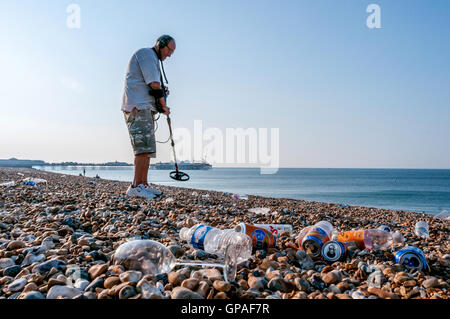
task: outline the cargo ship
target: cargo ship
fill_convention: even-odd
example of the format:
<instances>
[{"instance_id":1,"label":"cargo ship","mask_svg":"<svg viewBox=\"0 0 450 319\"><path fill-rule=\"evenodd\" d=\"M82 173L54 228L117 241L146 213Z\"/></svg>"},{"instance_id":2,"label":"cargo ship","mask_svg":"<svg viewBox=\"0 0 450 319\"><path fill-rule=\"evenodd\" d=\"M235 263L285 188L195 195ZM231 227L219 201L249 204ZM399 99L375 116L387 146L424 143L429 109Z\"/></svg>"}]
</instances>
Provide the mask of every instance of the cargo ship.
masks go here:
<instances>
[{"instance_id":1,"label":"cargo ship","mask_svg":"<svg viewBox=\"0 0 450 319\"><path fill-rule=\"evenodd\" d=\"M204 161L205 162L195 162L191 163L190 161L180 161L182 162L178 163L178 168L181 170L207 170L212 168L212 165ZM150 165L150 169L165 170L173 170L174 168L174 163L173 161L171 162L161 162L153 164Z\"/></svg>"}]
</instances>

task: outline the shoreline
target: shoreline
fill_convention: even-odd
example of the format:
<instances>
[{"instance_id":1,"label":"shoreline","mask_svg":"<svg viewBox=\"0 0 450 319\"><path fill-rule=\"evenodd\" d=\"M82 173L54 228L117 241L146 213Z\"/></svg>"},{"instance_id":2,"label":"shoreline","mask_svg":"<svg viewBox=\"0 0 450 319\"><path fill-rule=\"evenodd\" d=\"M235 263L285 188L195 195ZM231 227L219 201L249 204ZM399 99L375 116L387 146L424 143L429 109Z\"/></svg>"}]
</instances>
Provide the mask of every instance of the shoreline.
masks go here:
<instances>
[{"instance_id":1,"label":"shoreline","mask_svg":"<svg viewBox=\"0 0 450 319\"><path fill-rule=\"evenodd\" d=\"M326 204L331 204L349 206L364 207L376 209L384 209L394 211L401 211L415 213L421 213L433 216L440 214L442 211L442 209L440 210L435 207L430 207L428 211L418 209L416 210L404 208L382 207L373 206L362 204L346 204L337 200L333 202L328 202L320 200L310 200L302 198L284 197L281 195L278 197L273 197L263 194L255 194L243 192L248 195L266 198L274 198L290 200L301 200L309 202L314 202ZM218 192L234 194L230 191L222 190L218 190L203 188L199 188L185 187L181 186L178 188L185 188L194 189L202 191L211 191ZM73 174L62 172L52 172L37 168L31 168L38 171L74 176L79 176L79 172ZM110 179L104 179L107 180L121 182L126 182L131 183L131 179L129 181ZM161 186L166 186L163 184L157 184L151 183L154 185ZM113 168L121 169L124 167L118 166ZM360 170L358 167L354 170ZM168 172L171 170L163 170ZM169 187L179 187L177 186L171 186ZM96 166L88 166L91 167L98 167ZM343 170L348 169L346 168L342 168ZM87 176L86 176L86 178L92 178ZM77 165L72 167L78 167ZM84 168L81 165L80 168ZM260 168L254 168L255 170ZM220 168L225 168L223 167L217 167ZM108 167L105 168L108 169Z\"/></svg>"},{"instance_id":2,"label":"shoreline","mask_svg":"<svg viewBox=\"0 0 450 319\"><path fill-rule=\"evenodd\" d=\"M153 287L159 287L160 293L153 291L152 297L166 299L180 298L181 291L187 295L204 298L259 299L316 299L389 298L446 299L450 297L448 222L434 218L430 214L359 206L346 206L310 201L249 195L247 200L233 199L223 192L171 186L155 185L164 192L163 197L152 200L125 198L125 192L130 182L99 179L30 169L0 168L0 181L21 181L28 176L47 180L48 186L34 187L21 184L10 188L0 187L0 266L0 298L27 298L31 295L46 298L57 296L57 289L63 298L115 299L125 295L119 291L125 288L133 292L128 297L144 298L150 292L143 290L143 280ZM247 262L240 266L236 280L221 291L223 277L220 271L206 268L202 270L187 268L175 269L165 276L140 276L138 282L122 280L134 274L120 268L120 276L114 273L111 258L118 246L131 238L151 239L163 243L178 257L188 260L205 258L205 253L192 248L178 237L181 228L194 225L198 222L221 228L232 228L240 222L268 224L291 224L294 230L292 236L282 236L277 241L277 246L266 251L256 250ZM423 250L431 268L429 273L409 269L394 262L392 249L384 252L361 250L341 261L332 263L314 259L289 247L301 229L322 220L329 220L338 231L374 228L386 224L393 231L401 231L407 243ZM369 285L364 265L377 265L383 273L383 284L378 288ZM414 223L419 220L426 220L430 226L430 239L422 239L414 236ZM77 283L67 284L72 277L68 266L80 267L87 275ZM36 271L43 263L58 259L64 266L51 268L44 272ZM41 246L50 241L50 246L41 254L35 254L25 249ZM252 214L247 211L255 207L270 208L267 214Z\"/></svg>"}]
</instances>

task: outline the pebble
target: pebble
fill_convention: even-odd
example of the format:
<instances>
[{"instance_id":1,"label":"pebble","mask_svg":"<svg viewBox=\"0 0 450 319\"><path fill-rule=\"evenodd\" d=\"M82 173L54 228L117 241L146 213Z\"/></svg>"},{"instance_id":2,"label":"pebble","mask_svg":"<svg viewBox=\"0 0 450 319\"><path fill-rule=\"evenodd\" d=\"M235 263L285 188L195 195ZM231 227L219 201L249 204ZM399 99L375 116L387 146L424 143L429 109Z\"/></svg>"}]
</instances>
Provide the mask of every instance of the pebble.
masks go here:
<instances>
[{"instance_id":1,"label":"pebble","mask_svg":"<svg viewBox=\"0 0 450 319\"><path fill-rule=\"evenodd\" d=\"M171 297L171 299L204 299L204 297L197 293L192 291L191 290L184 287L175 287L172 292Z\"/></svg>"},{"instance_id":2,"label":"pebble","mask_svg":"<svg viewBox=\"0 0 450 319\"><path fill-rule=\"evenodd\" d=\"M142 273L137 271L127 271L119 275L120 281L123 282L138 283L139 281L142 277Z\"/></svg>"},{"instance_id":3,"label":"pebble","mask_svg":"<svg viewBox=\"0 0 450 319\"><path fill-rule=\"evenodd\" d=\"M3 269L10 267L15 265L14 259L13 261L11 258L1 258L0 261L0 270Z\"/></svg>"},{"instance_id":4,"label":"pebble","mask_svg":"<svg viewBox=\"0 0 450 319\"><path fill-rule=\"evenodd\" d=\"M124 287L119 291L119 299L128 299L137 295L137 293L134 287L129 285L128 285Z\"/></svg>"},{"instance_id":5,"label":"pebble","mask_svg":"<svg viewBox=\"0 0 450 319\"><path fill-rule=\"evenodd\" d=\"M9 292L16 292L20 291L24 288L27 283L27 280L24 278L20 278L15 280L7 286L6 290Z\"/></svg>"},{"instance_id":6,"label":"pebble","mask_svg":"<svg viewBox=\"0 0 450 319\"><path fill-rule=\"evenodd\" d=\"M46 299L46 298L41 292L37 291L30 291L28 292L24 292L20 295L18 299Z\"/></svg>"},{"instance_id":7,"label":"pebble","mask_svg":"<svg viewBox=\"0 0 450 319\"><path fill-rule=\"evenodd\" d=\"M11 241L7 246L7 250L14 250L26 247L26 243L25 242L16 240L17 241Z\"/></svg>"},{"instance_id":8,"label":"pebble","mask_svg":"<svg viewBox=\"0 0 450 319\"><path fill-rule=\"evenodd\" d=\"M80 294L80 290L77 289L72 287L59 285L58 286L54 286L52 287L48 290L46 299L58 299L58 297L62 297L70 299Z\"/></svg>"},{"instance_id":9,"label":"pebble","mask_svg":"<svg viewBox=\"0 0 450 319\"><path fill-rule=\"evenodd\" d=\"M85 291L86 287L89 286L90 282L88 280L80 278L78 278L75 282L73 286L81 291Z\"/></svg>"},{"instance_id":10,"label":"pebble","mask_svg":"<svg viewBox=\"0 0 450 319\"><path fill-rule=\"evenodd\" d=\"M183 282L181 283L181 287L184 287L194 291L199 284L199 279L195 278L190 278L183 280Z\"/></svg>"},{"instance_id":11,"label":"pebble","mask_svg":"<svg viewBox=\"0 0 450 319\"><path fill-rule=\"evenodd\" d=\"M181 284L186 278L186 277L178 272L170 272L168 275L168 280L173 286L177 286L181 285Z\"/></svg>"},{"instance_id":12,"label":"pebble","mask_svg":"<svg viewBox=\"0 0 450 319\"><path fill-rule=\"evenodd\" d=\"M337 270L334 270L322 275L322 279L325 283L330 284L335 284L341 281L342 277L342 276L341 272Z\"/></svg>"},{"instance_id":13,"label":"pebble","mask_svg":"<svg viewBox=\"0 0 450 319\"><path fill-rule=\"evenodd\" d=\"M181 246L177 245L169 245L168 248L176 258L179 258L183 256L185 252L185 251Z\"/></svg>"},{"instance_id":14,"label":"pebble","mask_svg":"<svg viewBox=\"0 0 450 319\"><path fill-rule=\"evenodd\" d=\"M269 290L275 291L286 292L290 292L295 289L295 284L292 283L280 277L275 277L269 281L267 285Z\"/></svg>"},{"instance_id":15,"label":"pebble","mask_svg":"<svg viewBox=\"0 0 450 319\"><path fill-rule=\"evenodd\" d=\"M88 272L91 280L92 280L98 277L107 271L108 267L108 264L102 263L103 264L98 264L93 266L89 268Z\"/></svg>"},{"instance_id":16,"label":"pebble","mask_svg":"<svg viewBox=\"0 0 450 319\"><path fill-rule=\"evenodd\" d=\"M5 269L4 268L3 275L6 276L14 277L22 271L22 267L20 266L12 266Z\"/></svg>"},{"instance_id":17,"label":"pebble","mask_svg":"<svg viewBox=\"0 0 450 319\"><path fill-rule=\"evenodd\" d=\"M267 287L268 281L263 277L258 277L250 276L248 280L248 285L250 288L251 289L262 291L263 290Z\"/></svg>"},{"instance_id":18,"label":"pebble","mask_svg":"<svg viewBox=\"0 0 450 319\"><path fill-rule=\"evenodd\" d=\"M119 277L115 276L111 276L106 279L104 283L104 287L107 289L109 289L121 283L121 279Z\"/></svg>"},{"instance_id":19,"label":"pebble","mask_svg":"<svg viewBox=\"0 0 450 319\"><path fill-rule=\"evenodd\" d=\"M432 277L428 279L427 279L422 282L422 285L425 289L437 287L439 284L438 278Z\"/></svg>"},{"instance_id":20,"label":"pebble","mask_svg":"<svg viewBox=\"0 0 450 319\"><path fill-rule=\"evenodd\" d=\"M32 272L37 272L41 274L44 274L48 272L54 267L57 271L65 269L66 265L64 261L56 259L53 260L49 260L45 262L39 264L33 267Z\"/></svg>"},{"instance_id":21,"label":"pebble","mask_svg":"<svg viewBox=\"0 0 450 319\"><path fill-rule=\"evenodd\" d=\"M227 292L232 288L231 284L227 282L219 280L215 280L217 281L214 281L213 286L217 291L226 293Z\"/></svg>"}]
</instances>

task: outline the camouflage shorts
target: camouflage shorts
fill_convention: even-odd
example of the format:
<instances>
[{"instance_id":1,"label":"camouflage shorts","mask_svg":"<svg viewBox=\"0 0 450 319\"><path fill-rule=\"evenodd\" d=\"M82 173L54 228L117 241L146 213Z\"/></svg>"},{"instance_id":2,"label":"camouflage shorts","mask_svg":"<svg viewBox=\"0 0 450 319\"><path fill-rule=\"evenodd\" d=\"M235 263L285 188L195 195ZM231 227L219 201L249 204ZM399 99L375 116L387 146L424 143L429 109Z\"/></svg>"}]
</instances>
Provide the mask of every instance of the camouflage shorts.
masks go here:
<instances>
[{"instance_id":1,"label":"camouflage shorts","mask_svg":"<svg viewBox=\"0 0 450 319\"><path fill-rule=\"evenodd\" d=\"M156 146L154 130L154 121L153 114L151 109L138 110L135 107L131 113L124 112L125 119L128 129L134 153L136 155L144 153L149 153L149 157L154 158L156 157Z\"/></svg>"}]
</instances>

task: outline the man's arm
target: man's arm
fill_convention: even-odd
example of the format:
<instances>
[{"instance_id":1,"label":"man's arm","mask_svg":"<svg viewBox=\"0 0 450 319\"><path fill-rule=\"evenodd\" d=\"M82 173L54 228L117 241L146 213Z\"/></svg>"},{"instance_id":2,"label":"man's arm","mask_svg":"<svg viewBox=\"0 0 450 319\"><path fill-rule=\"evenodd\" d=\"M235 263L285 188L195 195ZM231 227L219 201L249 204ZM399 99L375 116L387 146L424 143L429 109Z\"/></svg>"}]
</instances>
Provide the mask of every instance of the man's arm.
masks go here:
<instances>
[{"instance_id":1,"label":"man's arm","mask_svg":"<svg viewBox=\"0 0 450 319\"><path fill-rule=\"evenodd\" d=\"M162 107L165 112L164 113L165 115L169 115L170 113L170 108L167 107L166 102L163 96L159 100L160 103ZM149 85L150 88L154 90L161 90L161 86L160 82L151 82Z\"/></svg>"}]
</instances>

